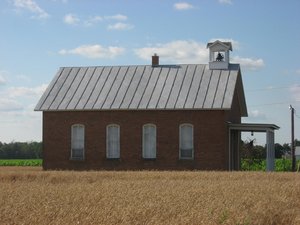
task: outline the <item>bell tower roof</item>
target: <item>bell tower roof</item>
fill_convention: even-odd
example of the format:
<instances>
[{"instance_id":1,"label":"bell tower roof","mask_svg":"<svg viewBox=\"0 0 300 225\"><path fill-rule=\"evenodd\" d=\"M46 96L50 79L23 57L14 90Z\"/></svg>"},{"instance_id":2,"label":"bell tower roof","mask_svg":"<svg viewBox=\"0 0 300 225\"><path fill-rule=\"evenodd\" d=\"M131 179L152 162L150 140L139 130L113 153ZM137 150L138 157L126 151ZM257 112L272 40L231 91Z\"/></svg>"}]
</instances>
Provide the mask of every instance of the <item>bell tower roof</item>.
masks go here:
<instances>
[{"instance_id":1,"label":"bell tower roof","mask_svg":"<svg viewBox=\"0 0 300 225\"><path fill-rule=\"evenodd\" d=\"M232 46L231 42L222 42L218 40L214 41L216 42L210 42L207 44L207 48L212 49L228 50L231 50L232 52Z\"/></svg>"}]
</instances>

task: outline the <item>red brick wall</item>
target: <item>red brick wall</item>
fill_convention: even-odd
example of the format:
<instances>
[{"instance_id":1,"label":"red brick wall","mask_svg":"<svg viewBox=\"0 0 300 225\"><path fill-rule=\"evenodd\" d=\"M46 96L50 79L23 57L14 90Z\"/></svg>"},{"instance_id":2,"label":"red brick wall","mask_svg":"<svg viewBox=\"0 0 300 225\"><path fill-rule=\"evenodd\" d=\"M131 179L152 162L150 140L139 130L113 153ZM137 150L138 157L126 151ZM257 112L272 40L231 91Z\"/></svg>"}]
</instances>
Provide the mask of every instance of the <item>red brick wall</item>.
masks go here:
<instances>
[{"instance_id":1,"label":"red brick wall","mask_svg":"<svg viewBox=\"0 0 300 225\"><path fill-rule=\"evenodd\" d=\"M228 170L228 131L226 122L228 118L238 120L236 113L218 110L203 111L154 111L148 110L146 111L111 111L43 112L43 148L44 160L43 165L44 169L111 169L115 170L126 169L148 169L171 170L197 169L204 170ZM179 160L179 125L182 123L190 123L194 125L194 160ZM157 156L156 160L146 160L142 159L142 126L147 123L151 123L157 125ZM71 137L71 126L74 124L85 124L85 161L70 161ZM106 159L106 126L111 123L120 125L120 154L121 156L119 160L110 160Z\"/></svg>"}]
</instances>

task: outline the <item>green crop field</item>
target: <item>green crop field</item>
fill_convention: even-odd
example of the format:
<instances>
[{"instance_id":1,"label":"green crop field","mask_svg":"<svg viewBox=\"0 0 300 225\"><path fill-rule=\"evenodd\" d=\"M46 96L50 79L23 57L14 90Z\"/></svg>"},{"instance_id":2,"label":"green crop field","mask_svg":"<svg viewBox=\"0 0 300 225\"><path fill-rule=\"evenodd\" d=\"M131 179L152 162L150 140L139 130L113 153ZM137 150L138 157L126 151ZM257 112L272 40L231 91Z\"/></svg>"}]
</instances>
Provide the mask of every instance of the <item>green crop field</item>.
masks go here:
<instances>
[{"instance_id":1,"label":"green crop field","mask_svg":"<svg viewBox=\"0 0 300 225\"><path fill-rule=\"evenodd\" d=\"M42 166L42 159L0 159L0 166Z\"/></svg>"},{"instance_id":2,"label":"green crop field","mask_svg":"<svg viewBox=\"0 0 300 225\"><path fill-rule=\"evenodd\" d=\"M0 166L42 166L42 159L0 159ZM242 162L241 166L241 170L246 171L265 171L266 167L266 160L256 161L251 161L247 159L243 159ZM275 170L278 171L291 171L291 160L283 159L276 159L275 164ZM298 160L297 163L297 168L298 168L300 164L300 160Z\"/></svg>"},{"instance_id":3,"label":"green crop field","mask_svg":"<svg viewBox=\"0 0 300 225\"><path fill-rule=\"evenodd\" d=\"M256 159L252 160L248 159L242 159L241 164L241 170L246 171L265 171L266 169L266 160L260 160ZM283 172L284 171L291 171L292 165L292 163L290 159L275 159L275 171ZM298 169L300 164L300 160L298 160L296 164Z\"/></svg>"}]
</instances>

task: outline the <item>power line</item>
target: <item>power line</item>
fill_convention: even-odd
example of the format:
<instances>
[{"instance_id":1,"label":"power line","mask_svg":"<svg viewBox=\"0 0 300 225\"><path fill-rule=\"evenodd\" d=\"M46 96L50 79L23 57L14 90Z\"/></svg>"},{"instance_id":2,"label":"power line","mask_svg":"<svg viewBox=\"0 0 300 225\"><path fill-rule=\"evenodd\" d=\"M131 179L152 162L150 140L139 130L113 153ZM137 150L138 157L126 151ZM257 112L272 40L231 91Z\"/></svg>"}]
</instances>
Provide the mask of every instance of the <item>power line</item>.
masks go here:
<instances>
[{"instance_id":1,"label":"power line","mask_svg":"<svg viewBox=\"0 0 300 225\"><path fill-rule=\"evenodd\" d=\"M265 106L280 105L294 103L299 103L300 101L300 100L295 100L297 101L291 101L281 102L267 103L260 104L254 105L250 105L247 107L254 107Z\"/></svg>"},{"instance_id":2,"label":"power line","mask_svg":"<svg viewBox=\"0 0 300 225\"><path fill-rule=\"evenodd\" d=\"M288 89L292 87L299 87L300 89L300 84L293 84L293 86L287 86L271 87L262 88L254 89L248 89L244 91L251 92L266 91L270 91L282 89Z\"/></svg>"},{"instance_id":3,"label":"power line","mask_svg":"<svg viewBox=\"0 0 300 225\"><path fill-rule=\"evenodd\" d=\"M295 108L294 111L294 115L298 118L300 118L300 116L297 114Z\"/></svg>"}]
</instances>

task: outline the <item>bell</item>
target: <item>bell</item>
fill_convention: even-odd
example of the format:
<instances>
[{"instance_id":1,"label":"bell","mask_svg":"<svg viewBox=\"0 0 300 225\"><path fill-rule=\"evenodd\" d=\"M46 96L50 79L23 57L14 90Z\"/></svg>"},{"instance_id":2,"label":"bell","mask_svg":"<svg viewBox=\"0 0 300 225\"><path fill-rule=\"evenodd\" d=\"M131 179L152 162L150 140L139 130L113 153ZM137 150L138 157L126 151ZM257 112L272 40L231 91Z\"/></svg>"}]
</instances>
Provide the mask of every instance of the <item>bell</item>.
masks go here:
<instances>
[{"instance_id":1,"label":"bell","mask_svg":"<svg viewBox=\"0 0 300 225\"><path fill-rule=\"evenodd\" d=\"M220 52L219 52L216 58L216 61L223 61L224 57Z\"/></svg>"}]
</instances>

